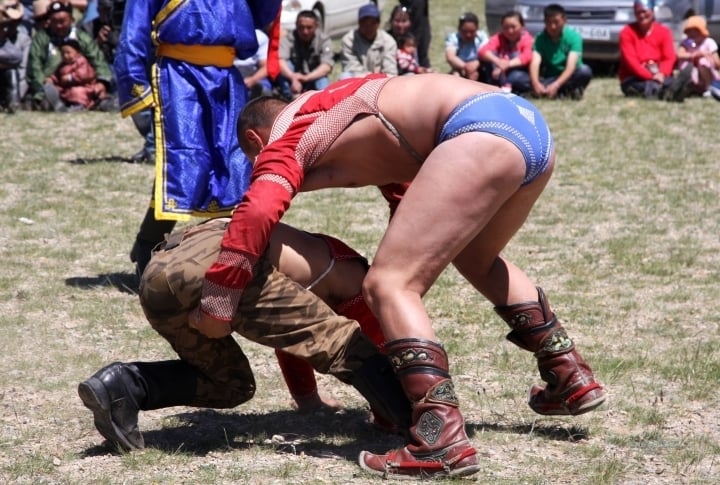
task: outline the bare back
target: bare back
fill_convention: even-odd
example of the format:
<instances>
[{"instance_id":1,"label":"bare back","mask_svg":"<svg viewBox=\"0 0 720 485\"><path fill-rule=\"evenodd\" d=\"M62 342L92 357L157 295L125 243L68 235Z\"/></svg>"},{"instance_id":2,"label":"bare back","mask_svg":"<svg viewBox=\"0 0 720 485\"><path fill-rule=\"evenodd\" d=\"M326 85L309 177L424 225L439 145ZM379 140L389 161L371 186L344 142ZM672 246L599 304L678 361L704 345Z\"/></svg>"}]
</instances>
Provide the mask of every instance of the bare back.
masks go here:
<instances>
[{"instance_id":1,"label":"bare back","mask_svg":"<svg viewBox=\"0 0 720 485\"><path fill-rule=\"evenodd\" d=\"M435 147L443 125L454 108L464 100L478 93L499 90L492 86L461 78L440 74L423 74L415 76L394 78L388 81L381 90L378 101L379 112L394 128L411 150L398 138L378 116L364 115L359 116L343 130L333 143L305 174L305 178L301 190L306 191L329 187L351 187L411 181L421 166L417 154L423 161Z\"/></svg>"}]
</instances>

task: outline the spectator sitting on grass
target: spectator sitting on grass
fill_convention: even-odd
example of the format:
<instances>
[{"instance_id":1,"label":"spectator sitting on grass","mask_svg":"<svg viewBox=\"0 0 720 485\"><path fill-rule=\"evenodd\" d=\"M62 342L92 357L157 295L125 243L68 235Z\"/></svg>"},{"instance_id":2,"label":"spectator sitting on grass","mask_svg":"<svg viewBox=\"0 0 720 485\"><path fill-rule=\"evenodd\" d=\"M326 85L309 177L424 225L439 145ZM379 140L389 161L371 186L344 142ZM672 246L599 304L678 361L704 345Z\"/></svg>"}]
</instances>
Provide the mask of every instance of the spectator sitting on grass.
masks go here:
<instances>
[{"instance_id":1,"label":"spectator sitting on grass","mask_svg":"<svg viewBox=\"0 0 720 485\"><path fill-rule=\"evenodd\" d=\"M379 30L380 22L380 11L374 3L369 3L359 9L358 18L358 28L352 30L343 36L341 43L342 44L341 59L342 71L339 78L344 79L355 77L363 77L372 73L384 73L390 75L397 75L397 45L392 36L383 30Z\"/></svg>"},{"instance_id":2,"label":"spectator sitting on grass","mask_svg":"<svg viewBox=\"0 0 720 485\"><path fill-rule=\"evenodd\" d=\"M48 8L49 23L47 29L39 30L34 33L30 50L29 63L27 75L30 92L33 100L34 108L47 111L53 108L45 96L44 85L54 73L61 62L60 45L66 39L73 39L77 41L82 53L88 60L96 72L97 79L109 88L112 84L113 75L104 57L97 44L90 34L80 29L76 29L73 24L72 8L70 4L59 1L53 1ZM111 103L103 103L102 109L111 109Z\"/></svg>"},{"instance_id":3,"label":"spectator sitting on grass","mask_svg":"<svg viewBox=\"0 0 720 485\"><path fill-rule=\"evenodd\" d=\"M551 4L544 8L544 30L535 36L533 50L533 57L529 69L530 78L534 95L540 97L557 98L568 97L578 100L582 98L585 89L592 79L592 70L582 62L583 41L581 36L578 32L566 25L567 20L564 8L558 4Z\"/></svg>"},{"instance_id":4,"label":"spectator sitting on grass","mask_svg":"<svg viewBox=\"0 0 720 485\"><path fill-rule=\"evenodd\" d=\"M451 68L450 73L459 76L476 81L482 80L480 77L480 62L478 58L479 49L488 41L488 34L483 30L479 29L479 21L478 16L471 12L467 12L460 17L457 31L448 35L445 44L445 52L446 60Z\"/></svg>"},{"instance_id":5,"label":"spectator sitting on grass","mask_svg":"<svg viewBox=\"0 0 720 485\"><path fill-rule=\"evenodd\" d=\"M308 90L322 90L330 84L329 75L332 71L335 62L331 39L318 29L319 21L316 14L310 10L305 10L298 13L296 18L295 29L281 38L278 52L280 69L280 75L277 82L281 94L288 99Z\"/></svg>"},{"instance_id":6,"label":"spectator sitting on grass","mask_svg":"<svg viewBox=\"0 0 720 485\"><path fill-rule=\"evenodd\" d=\"M709 36L706 20L700 16L691 16L686 20L684 28L685 37L681 42L677 50L678 66L681 72L685 69L689 68L691 72L691 77L688 87L689 94L709 96L711 83L716 80L720 79L720 59L717 42Z\"/></svg>"},{"instance_id":7,"label":"spectator sitting on grass","mask_svg":"<svg viewBox=\"0 0 720 485\"><path fill-rule=\"evenodd\" d=\"M415 38L412 34L409 33L399 36L398 43L397 60L398 74L400 75L419 74L427 72L431 72L431 70L420 66L417 55L417 43Z\"/></svg>"},{"instance_id":8,"label":"spectator sitting on grass","mask_svg":"<svg viewBox=\"0 0 720 485\"><path fill-rule=\"evenodd\" d=\"M501 30L492 36L486 44L480 48L479 55L485 75L485 81L504 88L517 94L521 94L531 90L528 68L533 56L533 36L524 28L524 19L518 11L509 11L501 17Z\"/></svg>"},{"instance_id":9,"label":"spectator sitting on grass","mask_svg":"<svg viewBox=\"0 0 720 485\"><path fill-rule=\"evenodd\" d=\"M676 55L672 32L669 28L656 21L654 11L654 0L635 0L633 8L636 21L624 26L619 35L620 61L618 72L621 89L624 95L679 101L684 100L684 86L690 78L689 71L681 72L683 76L673 77L673 71L676 61Z\"/></svg>"}]
</instances>

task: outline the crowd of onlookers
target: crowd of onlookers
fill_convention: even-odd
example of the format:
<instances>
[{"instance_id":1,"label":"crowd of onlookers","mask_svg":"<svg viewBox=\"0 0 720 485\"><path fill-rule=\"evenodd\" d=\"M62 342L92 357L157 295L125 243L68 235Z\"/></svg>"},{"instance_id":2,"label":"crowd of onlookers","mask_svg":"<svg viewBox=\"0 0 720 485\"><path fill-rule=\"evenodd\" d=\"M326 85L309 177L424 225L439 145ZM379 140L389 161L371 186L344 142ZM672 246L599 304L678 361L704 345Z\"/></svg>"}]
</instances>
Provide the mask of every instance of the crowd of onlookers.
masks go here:
<instances>
[{"instance_id":1,"label":"crowd of onlookers","mask_svg":"<svg viewBox=\"0 0 720 485\"><path fill-rule=\"evenodd\" d=\"M427 56L431 36L427 1L402 1L390 11L387 31L381 30L380 12L374 4L367 4L358 11L358 27L343 36L339 55L333 55L331 43L318 29L318 20L310 10L299 15L295 31L288 33L280 52L284 95L291 96L308 89L319 89L327 85L336 56L341 64L339 79L379 72L395 75L420 74L436 70L495 85L508 92L534 97L581 99L593 76L592 68L583 61L583 40L581 34L568 25L565 10L560 4L548 4L544 10L544 30L534 36L525 29L523 16L517 11L509 11L502 17L500 30L491 36L480 27L478 16L468 11L459 18L456 30L445 37L445 67L431 67ZM619 81L624 95L680 101L691 95L720 97L720 60L717 43L710 37L703 17L693 15L686 18L683 41L676 47L670 29L656 21L654 0L634 0L635 21L626 25L620 35Z\"/></svg>"},{"instance_id":2,"label":"crowd of onlookers","mask_svg":"<svg viewBox=\"0 0 720 485\"><path fill-rule=\"evenodd\" d=\"M340 64L339 79L380 72L392 75L412 75L435 71L444 72L496 85L509 92L534 97L581 99L593 76L592 70L583 60L583 40L580 34L568 25L564 9L560 4L549 4L544 10L544 30L533 37L526 29L520 12L509 11L502 17L500 30L490 35L480 27L478 16L469 11L458 19L457 29L444 38L446 67L431 66L428 53L431 40L428 0L402 0L390 10L385 29L381 28L381 12L373 2L359 9L357 26L341 38L339 52L334 51L332 41L320 30L320 20L312 10L298 13L294 30L283 33L279 47L280 73L276 79L269 79L267 71L268 36L257 30L259 49L253 58L236 60L235 66L242 71L250 97L275 94L290 98L309 89L321 89L329 84L336 63ZM12 112L20 108L46 111L117 110L112 69L122 18L121 0L0 0L0 110ZM720 60L717 43L710 37L703 16L689 16L686 21L683 41L676 47L670 30L654 19L654 0L634 0L635 21L626 25L619 36L620 62L618 72L621 90L625 95L679 101L690 95L720 97Z\"/></svg>"},{"instance_id":3,"label":"crowd of onlookers","mask_svg":"<svg viewBox=\"0 0 720 485\"><path fill-rule=\"evenodd\" d=\"M10 112L20 109L29 109L47 111L71 111L92 109L108 111L117 110L117 105L113 93L114 88L112 66L114 49L117 43L117 35L113 35L110 16L113 2L109 0L66 0L62 1L40 0L0 0L0 109Z\"/></svg>"}]
</instances>

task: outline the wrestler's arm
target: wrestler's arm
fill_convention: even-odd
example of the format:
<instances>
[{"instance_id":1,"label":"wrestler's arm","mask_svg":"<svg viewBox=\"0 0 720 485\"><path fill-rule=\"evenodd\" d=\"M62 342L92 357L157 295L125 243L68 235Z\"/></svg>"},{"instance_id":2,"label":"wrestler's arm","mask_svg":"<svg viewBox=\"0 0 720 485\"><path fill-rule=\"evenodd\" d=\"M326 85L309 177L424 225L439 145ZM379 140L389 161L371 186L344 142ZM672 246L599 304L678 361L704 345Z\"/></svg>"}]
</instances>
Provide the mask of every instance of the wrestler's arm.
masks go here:
<instances>
[{"instance_id":1,"label":"wrestler's arm","mask_svg":"<svg viewBox=\"0 0 720 485\"><path fill-rule=\"evenodd\" d=\"M273 230L289 206L303 179L302 169L294 158L294 149L274 150L270 145L259 155L254 169L252 182L241 202L236 208L221 243L221 249L216 261L205 274L200 307L189 315L189 324L208 337L217 338L228 335L231 331L230 322L234 316L244 289L253 277L252 268L266 248Z\"/></svg>"}]
</instances>

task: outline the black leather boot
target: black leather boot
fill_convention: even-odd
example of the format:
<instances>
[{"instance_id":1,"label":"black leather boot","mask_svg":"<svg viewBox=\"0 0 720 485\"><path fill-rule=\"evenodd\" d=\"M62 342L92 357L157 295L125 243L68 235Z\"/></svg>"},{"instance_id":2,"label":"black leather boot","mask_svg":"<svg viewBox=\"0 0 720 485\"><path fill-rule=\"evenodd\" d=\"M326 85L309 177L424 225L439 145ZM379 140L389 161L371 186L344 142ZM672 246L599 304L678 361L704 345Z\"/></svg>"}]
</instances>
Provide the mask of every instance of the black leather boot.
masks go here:
<instances>
[{"instance_id":1,"label":"black leather boot","mask_svg":"<svg viewBox=\"0 0 720 485\"><path fill-rule=\"evenodd\" d=\"M112 443L127 451L144 448L144 439L138 428L138 416L140 410L148 410L189 404L195 395L198 370L180 359L171 361L123 363L115 362L101 369L92 376L78 385L78 393L85 406L93 412L95 426L102 436Z\"/></svg>"},{"instance_id":2,"label":"black leather boot","mask_svg":"<svg viewBox=\"0 0 720 485\"><path fill-rule=\"evenodd\" d=\"M166 234L171 233L177 221L167 220L155 220L154 209L149 207L142 222L134 244L130 253L130 258L132 262L136 263L137 274L140 278L151 257L153 248L164 240Z\"/></svg>"}]
</instances>

